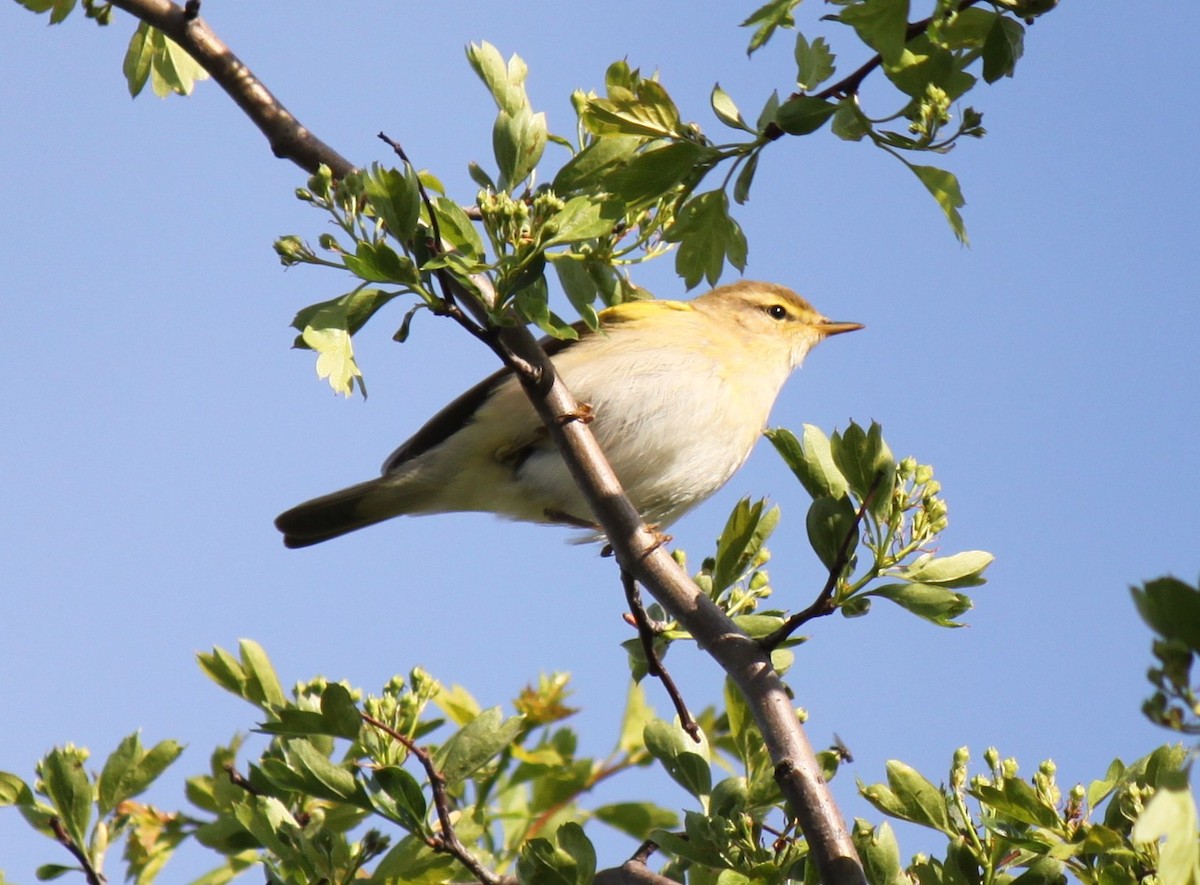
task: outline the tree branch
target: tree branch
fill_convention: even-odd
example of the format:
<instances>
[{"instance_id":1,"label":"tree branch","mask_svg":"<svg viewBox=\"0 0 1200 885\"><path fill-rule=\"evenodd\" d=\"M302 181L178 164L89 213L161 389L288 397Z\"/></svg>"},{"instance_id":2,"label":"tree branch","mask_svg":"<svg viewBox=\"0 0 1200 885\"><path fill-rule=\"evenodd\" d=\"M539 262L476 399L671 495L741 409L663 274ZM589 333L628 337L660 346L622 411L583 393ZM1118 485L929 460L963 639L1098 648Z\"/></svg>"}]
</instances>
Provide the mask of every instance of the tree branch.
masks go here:
<instances>
[{"instance_id":1,"label":"tree branch","mask_svg":"<svg viewBox=\"0 0 1200 885\"><path fill-rule=\"evenodd\" d=\"M107 879L105 875L92 865L91 860L83 849L77 845L67 832L59 816L51 816L48 821L57 841L65 847L81 866L89 885L107 885Z\"/></svg>"},{"instance_id":2,"label":"tree branch","mask_svg":"<svg viewBox=\"0 0 1200 885\"><path fill-rule=\"evenodd\" d=\"M791 810L808 841L813 858L825 885L866 882L862 867L811 746L799 723L788 689L770 663L769 654L741 630L701 591L669 554L656 532L646 526L627 496L585 421L568 420L581 409L528 328L520 324L496 329L496 351L517 374L611 544L621 567L635 578L685 627L736 683L748 702L776 768L776 777ZM215 79L267 138L274 153L312 172L323 162L340 178L354 170L353 165L302 126L196 14L166 0L114 0L115 6L156 27L180 45Z\"/></svg>"}]
</instances>

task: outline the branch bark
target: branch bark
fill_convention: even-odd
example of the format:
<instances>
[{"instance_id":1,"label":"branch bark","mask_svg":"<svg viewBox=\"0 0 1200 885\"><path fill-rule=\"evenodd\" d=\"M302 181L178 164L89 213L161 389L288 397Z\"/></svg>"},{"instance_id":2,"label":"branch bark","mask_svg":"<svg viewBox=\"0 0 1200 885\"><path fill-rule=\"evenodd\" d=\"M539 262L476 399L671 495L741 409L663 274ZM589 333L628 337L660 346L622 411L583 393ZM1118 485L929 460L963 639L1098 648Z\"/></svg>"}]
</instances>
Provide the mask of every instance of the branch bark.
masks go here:
<instances>
[{"instance_id":1,"label":"branch bark","mask_svg":"<svg viewBox=\"0 0 1200 885\"><path fill-rule=\"evenodd\" d=\"M509 365L533 367L517 374L608 538L620 566L646 588L682 624L727 673L744 694L775 766L776 779L807 841L822 882L832 885L866 885L862 867L812 748L798 720L790 694L770 662L769 654L735 625L696 585L674 560L631 503L586 423L569 419L579 414L580 407L526 326L499 328L495 337L498 353ZM273 152L311 172L324 162L338 178L354 170L354 165L303 127L191 8L186 9L166 0L114 0L115 6L161 30L192 56L239 106L267 138Z\"/></svg>"}]
</instances>

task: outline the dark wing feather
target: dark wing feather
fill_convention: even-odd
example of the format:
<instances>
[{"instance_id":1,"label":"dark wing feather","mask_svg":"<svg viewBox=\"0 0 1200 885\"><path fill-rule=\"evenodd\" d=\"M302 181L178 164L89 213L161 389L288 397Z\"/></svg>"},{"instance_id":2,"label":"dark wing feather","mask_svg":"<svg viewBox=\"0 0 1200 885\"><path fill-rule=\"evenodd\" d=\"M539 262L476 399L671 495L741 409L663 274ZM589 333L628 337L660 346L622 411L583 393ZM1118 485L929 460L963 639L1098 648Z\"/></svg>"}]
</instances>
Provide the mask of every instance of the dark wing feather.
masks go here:
<instances>
[{"instance_id":1,"label":"dark wing feather","mask_svg":"<svg viewBox=\"0 0 1200 885\"><path fill-rule=\"evenodd\" d=\"M399 447L385 460L381 470L384 475L391 473L410 460L417 457L444 442L469 423L475 413L512 374L512 369L505 368L494 373L459 396L433 416L411 437ZM546 337L538 342L551 358L575 343L580 339L561 339ZM589 333L581 322L573 325L580 334L581 338Z\"/></svg>"}]
</instances>

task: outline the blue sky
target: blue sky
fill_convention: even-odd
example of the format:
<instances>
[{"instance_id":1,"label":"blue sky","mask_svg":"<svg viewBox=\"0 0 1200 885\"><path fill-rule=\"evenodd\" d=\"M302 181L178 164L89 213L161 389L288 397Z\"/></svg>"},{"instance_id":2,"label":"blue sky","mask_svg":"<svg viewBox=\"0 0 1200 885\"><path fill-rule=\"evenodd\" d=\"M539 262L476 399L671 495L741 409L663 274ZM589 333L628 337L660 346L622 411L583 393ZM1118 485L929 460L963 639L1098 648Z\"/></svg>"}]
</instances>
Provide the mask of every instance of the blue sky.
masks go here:
<instances>
[{"instance_id":1,"label":"blue sky","mask_svg":"<svg viewBox=\"0 0 1200 885\"><path fill-rule=\"evenodd\" d=\"M290 196L303 174L271 156L260 136L211 82L187 100L128 99L120 73L130 20L101 31L78 16L56 29L11 3L0 5L0 120L7 209L0 221L6 395L0 409L0 489L3 517L0 671L6 701L0 767L31 779L33 762L56 743L86 744L99 760L136 727L147 743L174 736L190 747L150 798L166 806L182 802L182 779L205 768L210 747L253 725L253 711L206 681L193 653L250 636L267 647L286 684L320 674L374 690L417 664L489 704L504 704L540 672L571 671L584 752L606 753L626 686L621 592L613 566L561 532L473 515L400 520L308 551L285 551L270 521L283 507L373 474L384 457L444 402L493 368L492 357L449 325L423 316L403 347L388 340L401 308L358 343L371 399L340 401L314 375L311 354L289 351L295 310L343 291L334 275L280 268L270 242L285 232L316 238L323 220ZM1197 210L1200 102L1191 44L1200 11L1190 3L1123 16L1068 2L1031 28L1017 76L973 96L990 134L945 158L963 183L971 248L959 247L933 202L895 160L827 134L778 142L764 157L750 203L737 212L751 243L746 275L796 287L829 316L866 323L868 330L824 343L783 391L772 420L786 427L880 421L895 452L934 465L951 509L942 550L985 548L998 556L963 630L941 631L879 602L869 618L816 622L790 676L818 747L838 733L856 758L833 785L849 816L879 817L855 796L854 779L882 780L885 759L900 758L940 781L957 746L998 747L1031 774L1044 757L1056 760L1064 787L1101 776L1113 755L1132 760L1167 739L1140 717L1151 638L1132 610L1127 586L1168 572L1195 581L1200 520ZM344 5L272 2L208 9L210 23L308 127L357 163L390 159L374 133L384 129L464 201L473 195L466 162L490 163L491 100L464 60L463 45L483 38L528 60L530 97L555 131L571 133L570 90L601 88L605 65L618 58L659 74L689 118L716 132L706 99L716 80L753 116L770 89L789 90L794 67L786 36L747 61L739 21L752 7L617 2L562 11L537 4L371 5L348 17ZM780 604L807 605L824 579L804 539L804 494L766 445L719 495L674 527L675 542L700 561L738 497L770 495L785 511L769 568ZM0 870L27 883L36 864L66 859L11 812L0 812ZM719 671L692 649L678 647L669 662L694 708L719 700ZM813 5L800 7L801 29L830 37L846 72L862 60ZM637 281L664 298L683 296L668 259L638 271ZM605 836L601 862L619 863L630 847ZM205 865L192 854L163 880L177 882ZM684 793L658 783L658 804L683 807ZM603 801L639 795L633 783L609 787ZM931 846L902 828L904 856Z\"/></svg>"}]
</instances>

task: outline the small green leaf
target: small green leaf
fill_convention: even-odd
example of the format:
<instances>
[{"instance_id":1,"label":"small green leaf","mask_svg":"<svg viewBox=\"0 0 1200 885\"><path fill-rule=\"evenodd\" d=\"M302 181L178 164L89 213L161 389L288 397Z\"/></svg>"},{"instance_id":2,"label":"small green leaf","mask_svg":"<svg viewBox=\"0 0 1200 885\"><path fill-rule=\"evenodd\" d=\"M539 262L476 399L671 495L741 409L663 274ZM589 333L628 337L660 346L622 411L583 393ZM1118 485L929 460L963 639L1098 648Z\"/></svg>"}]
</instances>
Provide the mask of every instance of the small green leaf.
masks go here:
<instances>
[{"instance_id":1,"label":"small green leaf","mask_svg":"<svg viewBox=\"0 0 1200 885\"><path fill-rule=\"evenodd\" d=\"M839 20L852 26L862 41L878 52L885 63L890 63L899 55L905 46L909 12L909 0L861 0L845 8L838 16Z\"/></svg>"},{"instance_id":2,"label":"small green leaf","mask_svg":"<svg viewBox=\"0 0 1200 885\"><path fill-rule=\"evenodd\" d=\"M485 253L481 238L473 223L456 201L443 197L437 197L433 202L442 238L449 247L458 251L469 261L482 261Z\"/></svg>"},{"instance_id":3,"label":"small green leaf","mask_svg":"<svg viewBox=\"0 0 1200 885\"><path fill-rule=\"evenodd\" d=\"M693 142L687 141L673 141L661 146L640 152L621 165L615 167L603 177L603 187L625 204L636 204L656 201L686 177L692 174L705 158L713 156L712 152Z\"/></svg>"},{"instance_id":4,"label":"small green leaf","mask_svg":"<svg viewBox=\"0 0 1200 885\"><path fill-rule=\"evenodd\" d=\"M854 493L860 500L865 500L874 488L874 496L871 501L871 512L881 517L885 517L890 508L890 493L894 482L895 460L882 435L882 427L874 421L866 432L857 423L852 421L843 432L833 434L830 441L832 458Z\"/></svg>"},{"instance_id":5,"label":"small green leaf","mask_svg":"<svg viewBox=\"0 0 1200 885\"><path fill-rule=\"evenodd\" d=\"M688 289L694 288L703 279L715 285L721 274L725 260L740 270L744 267L747 247L745 237L739 225L728 215L728 198L723 189L700 194L689 199L680 211L675 222L663 235L668 241L680 243L676 256L676 271L684 279Z\"/></svg>"},{"instance_id":6,"label":"small green leaf","mask_svg":"<svg viewBox=\"0 0 1200 885\"><path fill-rule=\"evenodd\" d=\"M778 28L793 28L795 23L792 11L802 0L771 0L757 9L741 23L741 27L755 27L747 49L748 56L766 44Z\"/></svg>"},{"instance_id":7,"label":"small green leaf","mask_svg":"<svg viewBox=\"0 0 1200 885\"><path fill-rule=\"evenodd\" d=\"M721 88L719 84L715 84L710 97L711 106L716 116L729 127L752 133L755 131L746 123L732 98Z\"/></svg>"},{"instance_id":8,"label":"small green leaf","mask_svg":"<svg viewBox=\"0 0 1200 885\"><path fill-rule=\"evenodd\" d=\"M349 690L339 683L328 683L321 694L321 714L330 729L329 733L352 740L359 738L362 722L360 713Z\"/></svg>"},{"instance_id":9,"label":"small green leaf","mask_svg":"<svg viewBox=\"0 0 1200 885\"><path fill-rule=\"evenodd\" d=\"M1165 842L1159 848L1158 876L1163 883L1200 883L1200 824L1197 817L1197 805L1189 785L1188 770L1172 773L1163 779L1155 793L1136 820L1129 837L1134 842L1158 842L1165 837Z\"/></svg>"},{"instance_id":10,"label":"small green leaf","mask_svg":"<svg viewBox=\"0 0 1200 885\"><path fill-rule=\"evenodd\" d=\"M466 48L468 59L473 68L492 94L499 110L513 116L528 104L524 86L525 72L524 63L514 54L507 65L497 48L484 40L479 45L471 44Z\"/></svg>"},{"instance_id":11,"label":"small green leaf","mask_svg":"<svg viewBox=\"0 0 1200 885\"><path fill-rule=\"evenodd\" d=\"M0 807L32 804L34 800L33 794L28 785L20 778L12 773L0 771Z\"/></svg>"},{"instance_id":12,"label":"small green leaf","mask_svg":"<svg viewBox=\"0 0 1200 885\"><path fill-rule=\"evenodd\" d=\"M135 732L122 740L106 761L97 786L98 804L101 816L105 816L122 802L143 792L183 751L183 746L174 740L165 740L157 744L147 752L141 746L139 733Z\"/></svg>"},{"instance_id":13,"label":"small green leaf","mask_svg":"<svg viewBox=\"0 0 1200 885\"><path fill-rule=\"evenodd\" d=\"M760 155L761 151L756 150L747 157L735 181L733 192L734 199L739 205L743 204L748 200L752 183L757 170Z\"/></svg>"},{"instance_id":14,"label":"small green leaf","mask_svg":"<svg viewBox=\"0 0 1200 885\"><path fill-rule=\"evenodd\" d=\"M375 164L364 179L365 195L376 216L382 220L392 235L402 242L411 239L416 231L421 209L421 201L416 173L406 163L403 169L388 169Z\"/></svg>"},{"instance_id":15,"label":"small green leaf","mask_svg":"<svg viewBox=\"0 0 1200 885\"><path fill-rule=\"evenodd\" d=\"M579 824L573 821L568 821L558 828L555 836L560 849L571 857L575 865L575 882L579 885L590 885L594 879L596 864L596 856L594 847Z\"/></svg>"},{"instance_id":16,"label":"small green leaf","mask_svg":"<svg viewBox=\"0 0 1200 885\"><path fill-rule=\"evenodd\" d=\"M590 99L583 108L580 117L585 126L595 135L625 134L655 138L666 137L685 137L688 133L683 130L678 109L663 86L655 80L640 80L636 86L636 93L630 97Z\"/></svg>"},{"instance_id":17,"label":"small green leaf","mask_svg":"<svg viewBox=\"0 0 1200 885\"><path fill-rule=\"evenodd\" d=\"M524 729L524 717L518 716L504 720L499 708L495 707L481 713L444 743L435 757L435 763L450 786L463 781L510 745Z\"/></svg>"},{"instance_id":18,"label":"small green leaf","mask_svg":"<svg viewBox=\"0 0 1200 885\"><path fill-rule=\"evenodd\" d=\"M39 881L51 881L60 877L68 873L79 872L83 872L82 868L78 866L67 866L56 864L45 864L36 868L35 873L35 878Z\"/></svg>"},{"instance_id":19,"label":"small green leaf","mask_svg":"<svg viewBox=\"0 0 1200 885\"><path fill-rule=\"evenodd\" d=\"M568 299L588 328L594 331L599 328L599 318L594 306L600 291L584 266L584 262L567 255L558 256L548 256L558 276L560 284Z\"/></svg>"},{"instance_id":20,"label":"small green leaf","mask_svg":"<svg viewBox=\"0 0 1200 885\"><path fill-rule=\"evenodd\" d=\"M617 743L617 749L630 756L641 754L644 749L644 731L647 724L655 718L654 710L647 701L644 690L639 683L631 680L621 723L620 732Z\"/></svg>"},{"instance_id":21,"label":"small green leaf","mask_svg":"<svg viewBox=\"0 0 1200 885\"><path fill-rule=\"evenodd\" d=\"M859 141L871 131L871 124L853 97L840 102L832 120L831 131L839 138L849 141Z\"/></svg>"},{"instance_id":22,"label":"small green leaf","mask_svg":"<svg viewBox=\"0 0 1200 885\"><path fill-rule=\"evenodd\" d=\"M285 760L290 769L302 776L306 791L317 797L335 801L349 801L360 807L367 808L371 807L362 787L350 770L334 763L308 740L294 737L285 743Z\"/></svg>"},{"instance_id":23,"label":"small green leaf","mask_svg":"<svg viewBox=\"0 0 1200 885\"><path fill-rule=\"evenodd\" d=\"M1157 633L1167 640L1179 640L1195 652L1200 652L1200 590L1172 577L1164 577L1144 583L1142 588L1131 588L1135 605L1143 620Z\"/></svg>"},{"instance_id":24,"label":"small green leaf","mask_svg":"<svg viewBox=\"0 0 1200 885\"><path fill-rule=\"evenodd\" d=\"M807 135L820 129L834 114L838 108L837 104L814 96L802 95L794 95L780 106L775 118L776 124L785 132L792 135Z\"/></svg>"},{"instance_id":25,"label":"small green leaf","mask_svg":"<svg viewBox=\"0 0 1200 885\"><path fill-rule=\"evenodd\" d=\"M645 840L653 829L658 828L670 830L679 828L679 818L676 812L645 802L625 802L600 806L592 811L593 817L638 840Z\"/></svg>"},{"instance_id":26,"label":"small green leaf","mask_svg":"<svg viewBox=\"0 0 1200 885\"><path fill-rule=\"evenodd\" d=\"M811 546L827 569L832 569L838 562L841 551L853 552L858 542L858 530L855 526L855 510L847 497L834 498L822 496L815 499L808 511L806 521L807 533Z\"/></svg>"},{"instance_id":27,"label":"small green leaf","mask_svg":"<svg viewBox=\"0 0 1200 885\"><path fill-rule=\"evenodd\" d=\"M424 831L427 808L427 801L416 778L404 769L397 766L383 766L372 772L368 795L373 807L411 832L419 833Z\"/></svg>"},{"instance_id":28,"label":"small green leaf","mask_svg":"<svg viewBox=\"0 0 1200 885\"><path fill-rule=\"evenodd\" d=\"M959 241L966 245L968 240L963 219L958 210L965 204L957 178L953 173L936 167L910 164L905 162L939 204Z\"/></svg>"},{"instance_id":29,"label":"small green leaf","mask_svg":"<svg viewBox=\"0 0 1200 885\"><path fill-rule=\"evenodd\" d=\"M130 39L122 67L131 97L135 97L143 90L150 73L154 50L150 36L151 28L146 22L141 22Z\"/></svg>"},{"instance_id":30,"label":"small green leaf","mask_svg":"<svg viewBox=\"0 0 1200 885\"><path fill-rule=\"evenodd\" d=\"M1055 827L1059 825L1059 816L1056 809L1044 803L1031 784L1014 777L1003 779L1001 787L979 784L968 790L969 794L1001 814L1017 822L1047 827Z\"/></svg>"},{"instance_id":31,"label":"small green leaf","mask_svg":"<svg viewBox=\"0 0 1200 885\"><path fill-rule=\"evenodd\" d=\"M909 885L910 880L904 873L900 859L899 846L892 829L886 821L874 828L864 820L856 819L852 834L853 842L859 856L862 861L867 881L875 885Z\"/></svg>"},{"instance_id":32,"label":"small green leaf","mask_svg":"<svg viewBox=\"0 0 1200 885\"><path fill-rule=\"evenodd\" d=\"M956 831L951 824L942 792L913 768L897 760L889 760L886 765L888 785L878 784L869 786L859 783L859 792L878 809L887 815L938 830L954 837Z\"/></svg>"},{"instance_id":33,"label":"small green leaf","mask_svg":"<svg viewBox=\"0 0 1200 885\"><path fill-rule=\"evenodd\" d=\"M591 239L610 235L625 211L619 202L611 200L600 200L586 196L578 196L567 201L563 207L546 221L546 229L550 236L544 244L544 248Z\"/></svg>"},{"instance_id":34,"label":"small green leaf","mask_svg":"<svg viewBox=\"0 0 1200 885\"><path fill-rule=\"evenodd\" d=\"M1006 16L997 15L994 20L983 45L983 78L989 85L1003 78L1013 76L1016 64L1022 55L1024 48L1024 26L1019 22Z\"/></svg>"},{"instance_id":35,"label":"small green leaf","mask_svg":"<svg viewBox=\"0 0 1200 885\"><path fill-rule=\"evenodd\" d=\"M766 435L788 466L813 498L821 497L844 498L849 487L845 477L834 462L829 438L816 425L804 424L802 441L797 439L788 429L778 428L766 431Z\"/></svg>"},{"instance_id":36,"label":"small green leaf","mask_svg":"<svg viewBox=\"0 0 1200 885\"><path fill-rule=\"evenodd\" d=\"M940 626L951 627L965 626L952 620L972 608L970 598L938 585L915 583L893 583L877 587L863 594L867 596L875 596L888 599L909 611Z\"/></svg>"},{"instance_id":37,"label":"small green leaf","mask_svg":"<svg viewBox=\"0 0 1200 885\"><path fill-rule=\"evenodd\" d=\"M659 720L654 720L646 724L643 735L646 747L654 757L660 761L671 778L696 798L707 796L711 790L711 769L708 759L700 753L707 753L707 743L697 744L678 726Z\"/></svg>"},{"instance_id":38,"label":"small green leaf","mask_svg":"<svg viewBox=\"0 0 1200 885\"><path fill-rule=\"evenodd\" d=\"M265 651L258 643L248 639L243 639L238 641L242 666L247 677L250 696L264 706L273 707L281 707L287 702L273 667Z\"/></svg>"},{"instance_id":39,"label":"small green leaf","mask_svg":"<svg viewBox=\"0 0 1200 885\"><path fill-rule=\"evenodd\" d=\"M87 831L91 818L93 798L93 787L84 768L85 753L69 748L55 748L43 758L39 772L44 790L68 834L77 848L84 850L87 845Z\"/></svg>"},{"instance_id":40,"label":"small green leaf","mask_svg":"<svg viewBox=\"0 0 1200 885\"><path fill-rule=\"evenodd\" d=\"M643 139L633 136L613 135L595 139L563 166L556 175L551 188L561 196L592 188L608 173L632 159Z\"/></svg>"},{"instance_id":41,"label":"small green leaf","mask_svg":"<svg viewBox=\"0 0 1200 885\"><path fill-rule=\"evenodd\" d=\"M946 557L923 557L904 573L904 577L909 580L926 584L935 584L947 587L963 587L976 586L983 583L982 573L994 560L994 556L986 551L975 550L962 552Z\"/></svg>"},{"instance_id":42,"label":"small green leaf","mask_svg":"<svg viewBox=\"0 0 1200 885\"><path fill-rule=\"evenodd\" d=\"M500 171L499 186L505 190L513 190L532 174L543 154L547 139L547 125L544 113L534 113L527 107L522 107L514 115L502 110L498 115L493 130L493 149Z\"/></svg>"},{"instance_id":43,"label":"small green leaf","mask_svg":"<svg viewBox=\"0 0 1200 885\"><path fill-rule=\"evenodd\" d=\"M752 503L744 497L735 507L730 515L718 541L712 577L713 592L718 593L731 586L746 570L761 550L763 545L778 524L780 513L778 506L767 510L765 499Z\"/></svg>"},{"instance_id":44,"label":"small green leaf","mask_svg":"<svg viewBox=\"0 0 1200 885\"><path fill-rule=\"evenodd\" d=\"M798 33L794 53L798 71L797 76L797 85L800 90L811 91L831 76L835 70L835 56L830 50L824 37L817 37L810 43L802 33Z\"/></svg>"}]
</instances>

